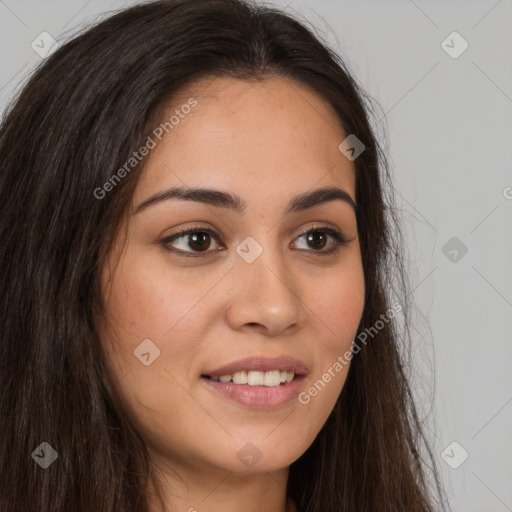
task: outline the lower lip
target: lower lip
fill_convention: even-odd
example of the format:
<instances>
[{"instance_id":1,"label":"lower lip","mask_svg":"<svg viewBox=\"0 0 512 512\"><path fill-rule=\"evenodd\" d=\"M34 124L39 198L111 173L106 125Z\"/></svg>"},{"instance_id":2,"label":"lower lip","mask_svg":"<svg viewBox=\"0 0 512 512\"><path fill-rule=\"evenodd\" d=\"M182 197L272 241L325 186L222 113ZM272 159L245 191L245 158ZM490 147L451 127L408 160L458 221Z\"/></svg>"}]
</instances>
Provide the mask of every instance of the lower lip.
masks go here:
<instances>
[{"instance_id":1,"label":"lower lip","mask_svg":"<svg viewBox=\"0 0 512 512\"><path fill-rule=\"evenodd\" d=\"M291 382L277 386L253 386L241 384L236 384L232 382L225 383L202 377L200 378L208 388L241 404L253 407L262 408L275 408L283 405L295 399L303 386L304 376L296 376Z\"/></svg>"}]
</instances>

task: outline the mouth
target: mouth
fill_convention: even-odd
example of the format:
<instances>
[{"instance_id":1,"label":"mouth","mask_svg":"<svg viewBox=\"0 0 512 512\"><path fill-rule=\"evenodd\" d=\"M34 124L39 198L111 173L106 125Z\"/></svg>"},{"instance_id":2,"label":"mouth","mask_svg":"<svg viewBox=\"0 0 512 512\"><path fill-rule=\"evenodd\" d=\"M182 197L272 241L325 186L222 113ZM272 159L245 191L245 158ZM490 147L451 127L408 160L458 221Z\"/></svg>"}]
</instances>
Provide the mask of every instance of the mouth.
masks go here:
<instances>
[{"instance_id":1,"label":"mouth","mask_svg":"<svg viewBox=\"0 0 512 512\"><path fill-rule=\"evenodd\" d=\"M309 371L307 367L303 362L289 357L267 358L262 356L245 359L205 373L201 375L201 381L218 396L232 400L244 405L263 408L273 408L278 407L295 399L303 386L305 378Z\"/></svg>"}]
</instances>

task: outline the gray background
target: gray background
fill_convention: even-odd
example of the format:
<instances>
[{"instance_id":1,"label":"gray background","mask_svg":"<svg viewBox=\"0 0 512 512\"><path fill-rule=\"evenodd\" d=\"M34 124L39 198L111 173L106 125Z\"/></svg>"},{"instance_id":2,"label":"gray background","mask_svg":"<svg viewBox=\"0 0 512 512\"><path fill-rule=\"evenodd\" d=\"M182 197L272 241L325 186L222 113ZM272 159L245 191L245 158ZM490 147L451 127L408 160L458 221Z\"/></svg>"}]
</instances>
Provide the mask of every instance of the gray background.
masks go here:
<instances>
[{"instance_id":1,"label":"gray background","mask_svg":"<svg viewBox=\"0 0 512 512\"><path fill-rule=\"evenodd\" d=\"M302 0L276 0L277 4L311 23L319 35L339 52L366 91L376 99L381 108L374 121L378 131L387 130L390 158L407 237L407 256L414 299L423 316L414 332L413 373L416 394L454 512L512 512L512 276L512 41L512 4L511 0L451 1L403 0L392 1ZM57 1L0 0L0 106L2 111L23 80L41 60L30 45L43 30L61 42L83 25L104 17L108 11L136 3L132 1L67 0ZM441 44L455 30L470 44L466 51L456 58L450 57ZM461 40L446 40L452 52L461 50ZM470 455L463 461L463 449Z\"/></svg>"}]
</instances>

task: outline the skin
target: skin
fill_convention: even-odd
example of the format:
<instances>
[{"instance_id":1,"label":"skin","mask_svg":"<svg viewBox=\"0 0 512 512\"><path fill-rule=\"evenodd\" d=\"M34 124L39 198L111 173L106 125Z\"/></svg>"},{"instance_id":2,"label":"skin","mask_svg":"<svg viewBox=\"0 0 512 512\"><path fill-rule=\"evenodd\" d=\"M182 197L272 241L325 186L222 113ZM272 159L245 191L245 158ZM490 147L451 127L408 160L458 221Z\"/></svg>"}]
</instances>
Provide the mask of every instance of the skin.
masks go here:
<instances>
[{"instance_id":1,"label":"skin","mask_svg":"<svg viewBox=\"0 0 512 512\"><path fill-rule=\"evenodd\" d=\"M274 409L253 408L216 395L199 379L202 373L252 355L288 355L306 362L310 371L301 390L306 390L351 347L363 312L365 287L355 214L350 204L337 199L298 213L282 214L291 197L325 186L336 186L346 191L355 202L355 166L337 148L346 136L331 106L306 86L274 76L257 83L221 77L198 82L169 107L169 116L191 96L199 102L151 152L134 193L132 213L121 229L101 273L106 312L100 331L109 369L125 408L149 447L152 462L162 480L169 511L223 512L230 510L288 512L296 509L285 493L290 464L297 460L313 442L332 410L344 384L349 366L345 366L307 405L294 400ZM248 203L244 214L202 203L175 199L156 203L133 215L135 208L154 194L174 186L202 186L236 193ZM164 251L160 240L195 225L219 232L220 242L208 237L195 243L189 234L170 243L168 247L198 255L188 258ZM311 226L317 229L327 227L340 231L350 241L333 254L322 256L322 252L336 246L333 237L324 234L325 241L310 242L302 232ZM250 265L237 254L236 247L250 235L264 250ZM151 339L161 354L147 367L133 353L143 339ZM250 441L261 452L261 459L249 469L236 455Z\"/></svg>"}]
</instances>

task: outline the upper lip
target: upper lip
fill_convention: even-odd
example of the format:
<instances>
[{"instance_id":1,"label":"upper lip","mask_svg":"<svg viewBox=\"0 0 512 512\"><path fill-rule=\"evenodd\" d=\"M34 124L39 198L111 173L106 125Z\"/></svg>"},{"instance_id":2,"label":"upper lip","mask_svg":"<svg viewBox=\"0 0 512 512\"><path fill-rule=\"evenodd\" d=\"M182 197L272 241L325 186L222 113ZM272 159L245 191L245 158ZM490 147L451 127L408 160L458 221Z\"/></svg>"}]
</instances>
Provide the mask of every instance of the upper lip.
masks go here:
<instances>
[{"instance_id":1,"label":"upper lip","mask_svg":"<svg viewBox=\"0 0 512 512\"><path fill-rule=\"evenodd\" d=\"M222 367L209 371L204 372L203 376L216 377L231 374L245 370L248 371L268 371L273 370L288 371L292 371L297 375L306 375L310 371L304 362L288 356L269 357L261 356L253 356L230 363Z\"/></svg>"}]
</instances>

